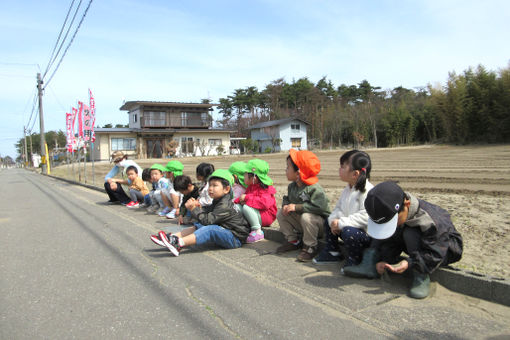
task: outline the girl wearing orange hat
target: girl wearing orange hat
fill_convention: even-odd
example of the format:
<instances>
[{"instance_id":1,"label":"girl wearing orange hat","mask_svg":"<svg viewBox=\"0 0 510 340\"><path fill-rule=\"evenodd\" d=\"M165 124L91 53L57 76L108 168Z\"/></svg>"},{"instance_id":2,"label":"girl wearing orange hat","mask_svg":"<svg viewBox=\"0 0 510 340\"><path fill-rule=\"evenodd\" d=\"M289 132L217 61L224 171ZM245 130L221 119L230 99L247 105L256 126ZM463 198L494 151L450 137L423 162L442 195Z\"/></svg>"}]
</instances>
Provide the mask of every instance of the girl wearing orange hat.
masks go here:
<instances>
[{"instance_id":1,"label":"girl wearing orange hat","mask_svg":"<svg viewBox=\"0 0 510 340\"><path fill-rule=\"evenodd\" d=\"M282 209L278 210L277 217L280 226L280 230L284 235L287 242L281 246L277 248L277 253L281 253L293 250L302 249L297 258L299 261L306 262L310 261L317 255L318 249L318 238L322 236L324 232L324 224L330 213L328 200L323 189L318 183L317 175L320 171L320 162L316 155L310 151L304 150L299 151L291 149L287 158L287 164L286 173L287 179L291 182L288 187L288 194L283 197Z\"/></svg>"}]
</instances>

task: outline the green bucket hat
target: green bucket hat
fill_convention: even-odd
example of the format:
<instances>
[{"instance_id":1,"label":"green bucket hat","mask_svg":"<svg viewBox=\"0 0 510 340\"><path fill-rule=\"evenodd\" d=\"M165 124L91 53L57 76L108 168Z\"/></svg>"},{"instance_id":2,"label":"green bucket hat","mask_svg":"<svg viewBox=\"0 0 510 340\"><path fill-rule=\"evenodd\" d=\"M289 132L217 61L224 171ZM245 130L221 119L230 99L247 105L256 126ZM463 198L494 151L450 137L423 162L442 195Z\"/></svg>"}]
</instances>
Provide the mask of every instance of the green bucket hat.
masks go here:
<instances>
[{"instance_id":1,"label":"green bucket hat","mask_svg":"<svg viewBox=\"0 0 510 340\"><path fill-rule=\"evenodd\" d=\"M234 180L232 174L227 170L221 169L217 169L210 175L209 180L212 178L216 177L217 178L221 178L227 180L231 187L234 183Z\"/></svg>"},{"instance_id":2,"label":"green bucket hat","mask_svg":"<svg viewBox=\"0 0 510 340\"><path fill-rule=\"evenodd\" d=\"M247 164L247 171L245 172L253 173L257 176L262 183L266 185L272 185L273 183L272 179L268 176L269 166L267 162L263 160L259 159L251 159Z\"/></svg>"},{"instance_id":3,"label":"green bucket hat","mask_svg":"<svg viewBox=\"0 0 510 340\"><path fill-rule=\"evenodd\" d=\"M176 160L171 160L173 161L169 161L166 166L166 170L167 172L171 172L175 175L173 176L179 176L183 174L183 171L182 171L184 167L182 163L181 162Z\"/></svg>"},{"instance_id":4,"label":"green bucket hat","mask_svg":"<svg viewBox=\"0 0 510 340\"><path fill-rule=\"evenodd\" d=\"M162 173L167 171L167 170L163 165L159 164L155 163L157 164L153 164L150 168L151 170L154 169L160 170Z\"/></svg>"},{"instance_id":5,"label":"green bucket hat","mask_svg":"<svg viewBox=\"0 0 510 340\"><path fill-rule=\"evenodd\" d=\"M236 175L238 177L240 184L244 187L246 187L244 180L244 174L246 173L247 165L246 163L241 161L237 161L237 162L232 163L228 170L232 175Z\"/></svg>"}]
</instances>

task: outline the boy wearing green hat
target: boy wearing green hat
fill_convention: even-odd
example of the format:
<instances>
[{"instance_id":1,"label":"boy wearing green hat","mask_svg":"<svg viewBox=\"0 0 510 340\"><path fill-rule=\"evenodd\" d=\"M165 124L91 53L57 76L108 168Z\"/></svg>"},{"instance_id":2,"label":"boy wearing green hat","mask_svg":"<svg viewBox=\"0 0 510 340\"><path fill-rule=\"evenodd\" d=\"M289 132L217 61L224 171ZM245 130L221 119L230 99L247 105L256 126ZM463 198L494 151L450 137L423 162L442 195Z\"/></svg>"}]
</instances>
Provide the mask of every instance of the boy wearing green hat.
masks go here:
<instances>
[{"instance_id":1,"label":"boy wearing green hat","mask_svg":"<svg viewBox=\"0 0 510 340\"><path fill-rule=\"evenodd\" d=\"M172 160L167 163L166 168L166 177L169 183L168 187L162 191L162 198L165 208L157 214L162 217L165 216L169 219L172 219L179 215L179 208L182 195L174 189L173 185L173 181L175 177L183 174L183 165L180 161Z\"/></svg>"},{"instance_id":2,"label":"boy wearing green hat","mask_svg":"<svg viewBox=\"0 0 510 340\"><path fill-rule=\"evenodd\" d=\"M230 196L233 183L233 178L228 170L218 169L213 172L209 179L209 187L208 192L213 201L211 205L203 207L197 205L194 198L190 198L185 204L185 207L190 210L192 218L196 219L198 222L193 226L175 234L167 234L161 230L157 235L151 235L151 240L158 245L167 247L171 251L174 256L178 256L182 248L186 246L197 245L207 245L214 244L224 248L231 249L240 247L244 241L245 242L250 230L248 223L244 218L242 214L236 210Z\"/></svg>"},{"instance_id":3,"label":"boy wearing green hat","mask_svg":"<svg viewBox=\"0 0 510 340\"><path fill-rule=\"evenodd\" d=\"M244 182L248 186L245 193L238 198L234 200L234 203L239 204L243 214L251 226L251 232L247 239L247 243L252 243L260 241L264 239L264 234L261 228L272 224L276 218L277 210L275 197L276 189L272 186L273 180L268 176L269 166L266 161L259 159L252 159L246 165L244 176Z\"/></svg>"},{"instance_id":4,"label":"boy wearing green hat","mask_svg":"<svg viewBox=\"0 0 510 340\"><path fill-rule=\"evenodd\" d=\"M162 191L168 188L169 182L164 176L165 171L166 173L166 168L160 164L153 164L150 169L150 181L152 182L154 190L149 193L151 200L152 204L147 211L154 212L160 208L163 210L165 206L163 202L162 195Z\"/></svg>"}]
</instances>

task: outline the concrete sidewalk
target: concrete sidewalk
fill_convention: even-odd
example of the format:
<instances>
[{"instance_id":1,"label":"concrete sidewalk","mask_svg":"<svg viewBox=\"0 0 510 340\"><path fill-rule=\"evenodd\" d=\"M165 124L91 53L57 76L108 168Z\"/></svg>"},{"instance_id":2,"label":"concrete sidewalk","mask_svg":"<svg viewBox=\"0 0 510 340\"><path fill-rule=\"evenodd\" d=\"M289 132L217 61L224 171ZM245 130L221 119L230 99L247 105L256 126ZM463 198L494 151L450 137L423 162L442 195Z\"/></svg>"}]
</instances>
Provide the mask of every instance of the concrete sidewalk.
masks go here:
<instances>
[{"instance_id":1,"label":"concrete sidewalk","mask_svg":"<svg viewBox=\"0 0 510 340\"><path fill-rule=\"evenodd\" d=\"M460 270L452 268L440 268L431 276L431 280L454 292L500 304L510 307L510 281L507 279L494 278L475 273ZM264 228L266 240L281 243L284 241L283 234L276 228ZM49 177L72 184L82 186L94 190L105 192L103 188L77 182L50 175ZM164 222L166 230L177 230L179 227L168 222L170 220L161 220L160 218L159 222ZM407 280L402 279L395 275L385 276L386 280L399 281L403 286ZM331 265L325 266L314 266L308 263L305 267L313 266L314 270L320 271L322 267L332 267ZM336 268L329 268L335 275L339 275L339 266L333 266ZM365 280L368 282L376 283L382 280L372 280L374 281ZM261 243L257 243L252 247L259 247ZM340 276L346 280L353 280L350 278ZM292 254L287 256L297 256L297 252ZM271 253L267 249L262 251ZM399 292L405 295L406 291Z\"/></svg>"}]
</instances>

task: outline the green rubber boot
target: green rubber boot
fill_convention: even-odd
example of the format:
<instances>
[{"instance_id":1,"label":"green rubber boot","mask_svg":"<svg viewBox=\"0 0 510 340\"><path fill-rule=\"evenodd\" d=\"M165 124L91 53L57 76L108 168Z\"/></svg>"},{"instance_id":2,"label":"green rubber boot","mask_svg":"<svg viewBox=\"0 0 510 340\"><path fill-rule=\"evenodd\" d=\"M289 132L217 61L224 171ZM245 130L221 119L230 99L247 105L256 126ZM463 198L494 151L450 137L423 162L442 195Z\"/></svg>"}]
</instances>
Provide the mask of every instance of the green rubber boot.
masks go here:
<instances>
[{"instance_id":1,"label":"green rubber boot","mask_svg":"<svg viewBox=\"0 0 510 340\"><path fill-rule=\"evenodd\" d=\"M409 293L412 298L421 299L425 298L429 295L430 289L430 278L429 274L423 273L413 270L413 281Z\"/></svg>"},{"instance_id":2,"label":"green rubber boot","mask_svg":"<svg viewBox=\"0 0 510 340\"><path fill-rule=\"evenodd\" d=\"M373 248L368 248L364 250L362 261L359 265L353 266L348 266L343 268L345 276L351 276L349 277L364 278L372 279L380 277L376 270L376 264L378 260L379 256L377 249Z\"/></svg>"}]
</instances>

